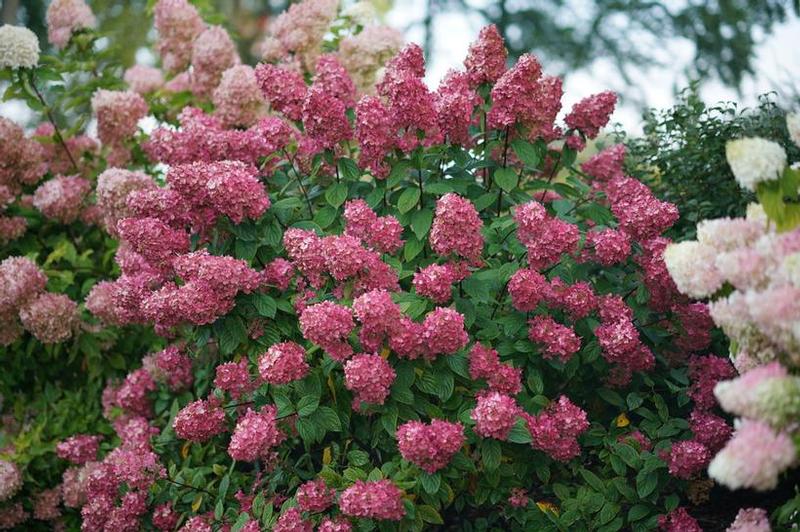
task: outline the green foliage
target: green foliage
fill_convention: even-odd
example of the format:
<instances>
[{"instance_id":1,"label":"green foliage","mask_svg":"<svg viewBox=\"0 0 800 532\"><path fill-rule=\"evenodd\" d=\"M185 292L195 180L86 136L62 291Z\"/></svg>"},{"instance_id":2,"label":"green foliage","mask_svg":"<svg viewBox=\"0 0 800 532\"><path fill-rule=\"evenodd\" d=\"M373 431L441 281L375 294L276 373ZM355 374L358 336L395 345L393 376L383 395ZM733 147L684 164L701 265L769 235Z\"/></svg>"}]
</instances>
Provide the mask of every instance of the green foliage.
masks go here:
<instances>
[{"instance_id":1,"label":"green foliage","mask_svg":"<svg viewBox=\"0 0 800 532\"><path fill-rule=\"evenodd\" d=\"M697 86L693 85L682 92L676 106L662 111L650 110L644 116L644 135L625 139L629 155L626 162L629 172L648 184L659 197L678 205L681 217L673 229L682 238L692 238L698 221L710 218L743 216L747 203L755 200L755 196L738 185L726 161L725 146L728 140L748 136L760 136L777 142L786 147L790 162L800 160L800 150L789 140L786 125L786 112L777 105L773 95L762 95L756 108L742 110L734 103L722 103L712 106L706 105L698 95Z\"/></svg>"}]
</instances>

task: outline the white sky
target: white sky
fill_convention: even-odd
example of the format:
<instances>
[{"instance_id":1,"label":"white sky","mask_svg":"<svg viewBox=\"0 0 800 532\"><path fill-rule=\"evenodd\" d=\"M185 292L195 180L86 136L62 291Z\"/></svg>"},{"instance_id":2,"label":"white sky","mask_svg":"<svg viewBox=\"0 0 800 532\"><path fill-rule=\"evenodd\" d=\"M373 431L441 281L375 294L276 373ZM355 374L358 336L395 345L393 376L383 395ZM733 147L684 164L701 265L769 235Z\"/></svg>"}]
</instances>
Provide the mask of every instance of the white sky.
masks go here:
<instances>
[{"instance_id":1,"label":"white sky","mask_svg":"<svg viewBox=\"0 0 800 532\"><path fill-rule=\"evenodd\" d=\"M676 91L686 86L688 82L685 72L693 57L693 44L676 39L665 42L642 44L659 50L657 57L668 64L669 68L634 69L632 79L636 80L634 87L625 82L610 61L598 61L587 69L573 72L565 79L563 104L566 111L575 102L588 95L609 89L617 91L621 100L611 121L622 123L629 132L640 132L640 109L631 100L644 101L648 107L667 108L674 102ZM754 105L758 95L795 84L800 88L800 20L794 18L774 28L772 33L763 38L758 47L754 68L756 74L745 79L739 96L735 90L714 81L706 82L700 94L710 103L726 100L738 101L743 106ZM427 59L428 72L427 81L433 88L450 68L460 68L469 44L473 40L484 23L478 15L468 16L462 13L451 12L437 15L434 21L433 52ZM406 33L407 40L422 43L423 31L421 25L413 25L424 17L427 0L400 0L387 15L387 23L400 29L412 26Z\"/></svg>"}]
</instances>

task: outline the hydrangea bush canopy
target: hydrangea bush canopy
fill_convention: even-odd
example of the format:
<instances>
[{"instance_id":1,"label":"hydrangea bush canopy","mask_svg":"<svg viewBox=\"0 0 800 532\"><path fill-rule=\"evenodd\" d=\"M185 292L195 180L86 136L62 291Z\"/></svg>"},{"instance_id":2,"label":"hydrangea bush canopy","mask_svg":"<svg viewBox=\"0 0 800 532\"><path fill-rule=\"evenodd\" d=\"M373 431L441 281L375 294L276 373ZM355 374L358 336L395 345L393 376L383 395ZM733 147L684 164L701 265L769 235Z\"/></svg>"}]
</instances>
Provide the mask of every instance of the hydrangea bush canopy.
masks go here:
<instances>
[{"instance_id":1,"label":"hydrangea bush canopy","mask_svg":"<svg viewBox=\"0 0 800 532\"><path fill-rule=\"evenodd\" d=\"M665 234L678 217L677 206L658 200L644 184L624 174L625 147L612 145L579 164L578 155L609 121L618 97L603 91L562 110L562 83L529 54L508 66L503 40L492 25L481 30L460 70L449 72L435 91L426 86L423 50L376 23L365 3L341 9L336 0L300 1L271 23L258 66L243 65L225 28L207 24L186 0L159 0L153 10L161 68L133 67L123 74L109 61L90 96L79 73L98 45L92 13L81 0L55 0L47 14L55 55L41 56L20 28L0 29L0 53L12 96L23 98L47 120L31 137L11 122L2 122L3 149L15 141L0 169L3 238L17 248L0 263L0 315L4 352L79 355L96 369L75 377L98 411L93 427L62 433L35 455L25 449L31 435L23 424L5 429L0 461L0 528L58 526L86 530L279 531L420 530L447 524L467 530L700 530L684 505L703 499L704 471L733 431L716 408L715 385L737 374L727 358L714 355L709 308L688 298L712 281L697 273L689 291L663 260L674 250ZM77 257L77 245L103 256L108 266L85 277L49 271L52 243L36 241L36 224L50 226ZM90 112L99 140L60 125L45 97L65 105L66 119ZM736 522L764 521L763 509L744 509ZM158 125L147 133L138 124L147 115ZM92 360L120 354L110 368ZM35 417L39 412L21 405L16 416ZM767 154L757 163L770 170L776 158Z\"/></svg>"}]
</instances>

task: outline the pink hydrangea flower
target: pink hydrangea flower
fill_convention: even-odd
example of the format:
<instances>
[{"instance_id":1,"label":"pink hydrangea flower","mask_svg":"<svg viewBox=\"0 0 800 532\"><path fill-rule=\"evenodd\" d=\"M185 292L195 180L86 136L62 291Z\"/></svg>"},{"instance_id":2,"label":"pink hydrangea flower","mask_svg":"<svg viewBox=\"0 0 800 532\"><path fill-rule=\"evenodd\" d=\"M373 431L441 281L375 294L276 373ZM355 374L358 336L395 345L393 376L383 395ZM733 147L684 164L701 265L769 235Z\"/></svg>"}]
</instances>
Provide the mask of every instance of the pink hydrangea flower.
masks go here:
<instances>
[{"instance_id":1,"label":"pink hydrangea flower","mask_svg":"<svg viewBox=\"0 0 800 532\"><path fill-rule=\"evenodd\" d=\"M741 508L738 512L733 522L726 530L726 532L772 532L767 511L761 508Z\"/></svg>"},{"instance_id":2,"label":"pink hydrangea flower","mask_svg":"<svg viewBox=\"0 0 800 532\"><path fill-rule=\"evenodd\" d=\"M33 518L44 521L53 521L61 517L61 512L59 508L61 501L61 491L59 486L53 488L44 490L36 494L34 501Z\"/></svg>"},{"instance_id":3,"label":"pink hydrangea flower","mask_svg":"<svg viewBox=\"0 0 800 532\"><path fill-rule=\"evenodd\" d=\"M171 503L164 503L157 506L153 511L152 521L155 528L161 531L170 531L174 530L181 516L176 512Z\"/></svg>"},{"instance_id":4,"label":"pink hydrangea flower","mask_svg":"<svg viewBox=\"0 0 800 532\"><path fill-rule=\"evenodd\" d=\"M99 449L99 443L103 436L95 435L76 435L59 442L56 446L56 453L58 457L77 465L81 465L90 461L96 460Z\"/></svg>"},{"instance_id":5,"label":"pink hydrangea flower","mask_svg":"<svg viewBox=\"0 0 800 532\"><path fill-rule=\"evenodd\" d=\"M689 360L689 376L691 384L688 394L698 408L707 410L712 408L717 404L714 395L714 389L718 382L722 380L733 378L736 374L735 370L728 359L712 355L692 356Z\"/></svg>"},{"instance_id":6,"label":"pink hydrangea flower","mask_svg":"<svg viewBox=\"0 0 800 532\"><path fill-rule=\"evenodd\" d=\"M392 57L400 50L404 43L404 39L402 33L395 29L384 25L374 24L366 26L361 32L354 35L347 36L340 41L338 53L339 58L349 73L361 93L368 93L374 91L375 80L377 71Z\"/></svg>"},{"instance_id":7,"label":"pink hydrangea flower","mask_svg":"<svg viewBox=\"0 0 800 532\"><path fill-rule=\"evenodd\" d=\"M24 328L40 341L46 344L63 342L70 338L79 321L76 303L63 294L43 293L20 309L19 316Z\"/></svg>"},{"instance_id":8,"label":"pink hydrangea flower","mask_svg":"<svg viewBox=\"0 0 800 532\"><path fill-rule=\"evenodd\" d=\"M326 517L322 520L317 529L318 532L352 532L352 526L349 521L342 517L331 519Z\"/></svg>"},{"instance_id":9,"label":"pink hydrangea flower","mask_svg":"<svg viewBox=\"0 0 800 532\"><path fill-rule=\"evenodd\" d=\"M426 357L432 358L440 354L452 354L466 346L469 341L469 337L464 327L464 316L455 310L445 307L438 307L431 312L427 314L422 325L422 336L427 346Z\"/></svg>"},{"instance_id":10,"label":"pink hydrangea flower","mask_svg":"<svg viewBox=\"0 0 800 532\"><path fill-rule=\"evenodd\" d=\"M197 96L208 97L219 84L223 74L226 70L239 62L236 47L226 30L221 26L209 26L200 33L192 43L191 61L192 67L192 80L191 89Z\"/></svg>"},{"instance_id":11,"label":"pink hydrangea flower","mask_svg":"<svg viewBox=\"0 0 800 532\"><path fill-rule=\"evenodd\" d=\"M64 224L68 224L76 220L81 213L84 200L91 187L89 181L79 177L66 177L60 176L47 181L37 188L33 196L33 205L45 216Z\"/></svg>"},{"instance_id":12,"label":"pink hydrangea flower","mask_svg":"<svg viewBox=\"0 0 800 532\"><path fill-rule=\"evenodd\" d=\"M405 513L402 497L402 492L388 479L367 482L358 480L340 495L339 506L343 514L353 517L392 520L399 521L404 517Z\"/></svg>"},{"instance_id":13,"label":"pink hydrangea flower","mask_svg":"<svg viewBox=\"0 0 800 532\"><path fill-rule=\"evenodd\" d=\"M658 200L646 185L632 178L623 177L612 179L604 190L611 204L612 212L619 222L620 229L624 231L637 240L646 240L657 236L670 227L677 221L679 214L676 205Z\"/></svg>"},{"instance_id":14,"label":"pink hydrangea flower","mask_svg":"<svg viewBox=\"0 0 800 532\"><path fill-rule=\"evenodd\" d=\"M508 499L509 504L513 507L518 508L525 508L528 504L530 499L526 490L522 488L512 488L511 493Z\"/></svg>"},{"instance_id":15,"label":"pink hydrangea flower","mask_svg":"<svg viewBox=\"0 0 800 532\"><path fill-rule=\"evenodd\" d=\"M18 216L8 217L4 216L0 216L0 243L5 244L15 240L23 236L27 229L27 221L24 217Z\"/></svg>"},{"instance_id":16,"label":"pink hydrangea flower","mask_svg":"<svg viewBox=\"0 0 800 532\"><path fill-rule=\"evenodd\" d=\"M705 468L708 464L711 458L711 454L706 446L697 441L690 440L674 443L666 459L670 474L678 478L684 479L688 479Z\"/></svg>"},{"instance_id":17,"label":"pink hydrangea flower","mask_svg":"<svg viewBox=\"0 0 800 532\"><path fill-rule=\"evenodd\" d=\"M333 504L335 494L334 490L328 487L324 479L320 478L319 479L308 481L299 486L295 495L299 509L303 511L312 513L323 512Z\"/></svg>"},{"instance_id":18,"label":"pink hydrangea flower","mask_svg":"<svg viewBox=\"0 0 800 532\"><path fill-rule=\"evenodd\" d=\"M586 412L571 402L567 397L562 395L558 400L550 404L547 408L537 415L533 416L525 414L524 417L531 435L533 448L541 450L557 461L567 461L579 455L581 451L576 438L588 428L589 424Z\"/></svg>"},{"instance_id":19,"label":"pink hydrangea flower","mask_svg":"<svg viewBox=\"0 0 800 532\"><path fill-rule=\"evenodd\" d=\"M148 113L148 106L140 95L131 91L115 91L100 89L92 97L91 103L93 112L97 118L97 124L98 136L104 144L114 144L134 135L137 130L137 122Z\"/></svg>"},{"instance_id":20,"label":"pink hydrangea flower","mask_svg":"<svg viewBox=\"0 0 800 532\"><path fill-rule=\"evenodd\" d=\"M444 256L454 255L465 259L474 264L479 264L484 242L481 232L483 224L473 204L468 200L454 193L448 193L437 200L434 219L431 227L429 239L433 251L439 255Z\"/></svg>"},{"instance_id":21,"label":"pink hydrangea flower","mask_svg":"<svg viewBox=\"0 0 800 532\"><path fill-rule=\"evenodd\" d=\"M466 146L471 144L469 129L474 123L473 114L475 107L481 103L480 97L470 86L470 78L468 73L450 71L441 82L436 94L436 107L438 126L444 135L446 140L451 143Z\"/></svg>"},{"instance_id":22,"label":"pink hydrangea flower","mask_svg":"<svg viewBox=\"0 0 800 532\"><path fill-rule=\"evenodd\" d=\"M353 404L355 409L359 409L362 402L382 405L390 392L390 388L396 377L396 373L386 360L379 355L357 354L344 364L345 380L345 386L354 393Z\"/></svg>"},{"instance_id":23,"label":"pink hydrangea flower","mask_svg":"<svg viewBox=\"0 0 800 532\"><path fill-rule=\"evenodd\" d=\"M66 47L73 33L78 30L95 28L96 20L89 6L82 0L55 0L47 7L46 18L48 33L48 39L58 50Z\"/></svg>"},{"instance_id":24,"label":"pink hydrangea flower","mask_svg":"<svg viewBox=\"0 0 800 532\"><path fill-rule=\"evenodd\" d=\"M284 384L301 379L309 372L309 366L305 360L305 348L294 342L288 341L275 344L268 349L265 354L260 357L258 363L259 376L266 382L277 385Z\"/></svg>"},{"instance_id":25,"label":"pink hydrangea flower","mask_svg":"<svg viewBox=\"0 0 800 532\"><path fill-rule=\"evenodd\" d=\"M187 67L191 58L193 41L204 29L205 25L196 8L186 0L160 0L155 4L154 15L154 26L158 33L158 39L156 45L165 69L171 72L178 72Z\"/></svg>"},{"instance_id":26,"label":"pink hydrangea flower","mask_svg":"<svg viewBox=\"0 0 800 532\"><path fill-rule=\"evenodd\" d=\"M510 432L513 427L521 410L512 397L496 392L488 392L477 397L477 403L470 416L475 422L475 433L484 438L494 438L500 440L507 440Z\"/></svg>"},{"instance_id":27,"label":"pink hydrangea flower","mask_svg":"<svg viewBox=\"0 0 800 532\"><path fill-rule=\"evenodd\" d=\"M22 487L22 477L19 469L17 465L11 462L4 460L0 460L0 501L6 501L16 494L16 492Z\"/></svg>"},{"instance_id":28,"label":"pink hydrangea flower","mask_svg":"<svg viewBox=\"0 0 800 532\"><path fill-rule=\"evenodd\" d=\"M390 340L390 347L398 356L414 360L426 353L427 349L422 333L423 326L406 317L402 317L398 323L396 330L393 331Z\"/></svg>"},{"instance_id":29,"label":"pink hydrangea flower","mask_svg":"<svg viewBox=\"0 0 800 532\"><path fill-rule=\"evenodd\" d=\"M255 76L264 96L269 103L273 110L280 112L289 119L298 121L302 119L302 111L307 89L306 83L298 72L266 63L260 63L255 70Z\"/></svg>"},{"instance_id":30,"label":"pink hydrangea flower","mask_svg":"<svg viewBox=\"0 0 800 532\"><path fill-rule=\"evenodd\" d=\"M537 316L529 321L529 331L528 335L530 340L535 343L541 344L543 348L542 356L547 359L557 358L564 362L568 361L580 348L580 340L575 333L570 327L560 324L548 316Z\"/></svg>"},{"instance_id":31,"label":"pink hydrangea flower","mask_svg":"<svg viewBox=\"0 0 800 532\"><path fill-rule=\"evenodd\" d=\"M273 532L312 532L313 526L311 523L303 519L299 508L295 507L292 507L283 512L276 522L273 528Z\"/></svg>"},{"instance_id":32,"label":"pink hydrangea flower","mask_svg":"<svg viewBox=\"0 0 800 532\"><path fill-rule=\"evenodd\" d=\"M358 161L360 166L368 170L378 179L383 179L388 176L390 169L384 159L395 146L395 139L391 134L393 126L393 118L389 111L383 104L379 98L371 96L364 96L358 103L356 110L356 136L360 149Z\"/></svg>"},{"instance_id":33,"label":"pink hydrangea flower","mask_svg":"<svg viewBox=\"0 0 800 532\"><path fill-rule=\"evenodd\" d=\"M258 413L249 408L245 414L239 419L232 435L228 450L229 455L236 461L251 461L267 457L272 449L282 443L286 436L277 426L277 408L273 405L266 405Z\"/></svg>"},{"instance_id":34,"label":"pink hydrangea flower","mask_svg":"<svg viewBox=\"0 0 800 532\"><path fill-rule=\"evenodd\" d=\"M285 259L281 258L277 258L266 265L263 272L264 283L275 286L282 291L286 291L295 273L293 264Z\"/></svg>"},{"instance_id":35,"label":"pink hydrangea flower","mask_svg":"<svg viewBox=\"0 0 800 532\"><path fill-rule=\"evenodd\" d=\"M590 284L586 282L578 282L571 284L566 284L557 277L551 281L549 290L546 295L548 305L552 308L560 308L566 310L574 322L585 317L596 309L597 305L597 298Z\"/></svg>"},{"instance_id":36,"label":"pink hydrangea flower","mask_svg":"<svg viewBox=\"0 0 800 532\"><path fill-rule=\"evenodd\" d=\"M617 144L604 149L594 155L581 165L581 170L596 180L606 182L616 178L620 178L624 177L624 171L623 166L626 148L624 144Z\"/></svg>"},{"instance_id":37,"label":"pink hydrangea flower","mask_svg":"<svg viewBox=\"0 0 800 532\"><path fill-rule=\"evenodd\" d=\"M126 218L117 223L117 230L120 235L131 247L135 252L139 254L148 262L160 268L167 267L177 255L188 252L190 247L189 235L186 231L173 229L163 222L154 218Z\"/></svg>"},{"instance_id":38,"label":"pink hydrangea flower","mask_svg":"<svg viewBox=\"0 0 800 532\"><path fill-rule=\"evenodd\" d=\"M500 362L498 353L494 349L488 348L477 342L471 349L469 370L471 379L485 379L490 390L513 396L520 392L522 387L521 380L521 369Z\"/></svg>"},{"instance_id":39,"label":"pink hydrangea flower","mask_svg":"<svg viewBox=\"0 0 800 532\"><path fill-rule=\"evenodd\" d=\"M132 191L152 188L156 186L152 179L144 173L117 168L110 168L98 175L96 190L97 205L101 210L105 228L113 236L117 236L116 228L118 221L128 217L132 214L127 205L127 197Z\"/></svg>"},{"instance_id":40,"label":"pink hydrangea flower","mask_svg":"<svg viewBox=\"0 0 800 532\"><path fill-rule=\"evenodd\" d=\"M305 132L311 139L317 143L321 149L334 149L339 143L349 140L353 134L351 126L347 116L345 103L322 87L313 84L306 94L302 109L302 120Z\"/></svg>"},{"instance_id":41,"label":"pink hydrangea flower","mask_svg":"<svg viewBox=\"0 0 800 532\"><path fill-rule=\"evenodd\" d=\"M127 69L124 74L123 79L131 90L140 94L148 94L157 90L163 86L164 82L163 74L158 68L137 64Z\"/></svg>"},{"instance_id":42,"label":"pink hydrangea flower","mask_svg":"<svg viewBox=\"0 0 800 532\"><path fill-rule=\"evenodd\" d=\"M398 427L396 433L399 450L404 459L415 464L428 473L431 474L447 466L453 455L459 451L463 445L465 440L462 424L434 419L428 425L418 421L410 421Z\"/></svg>"},{"instance_id":43,"label":"pink hydrangea flower","mask_svg":"<svg viewBox=\"0 0 800 532\"><path fill-rule=\"evenodd\" d=\"M230 362L221 364L217 366L214 384L217 387L228 392L231 396L235 400L255 389L257 385L250 375L247 358L243 358L238 362Z\"/></svg>"},{"instance_id":44,"label":"pink hydrangea flower","mask_svg":"<svg viewBox=\"0 0 800 532\"><path fill-rule=\"evenodd\" d=\"M435 263L420 269L414 275L412 283L417 294L428 297L438 304L443 304L448 302L451 298L451 292L453 284L462 280L469 274L469 270L460 264L448 263L441 265Z\"/></svg>"},{"instance_id":45,"label":"pink hydrangea flower","mask_svg":"<svg viewBox=\"0 0 800 532\"><path fill-rule=\"evenodd\" d=\"M779 475L793 464L797 458L797 451L791 437L783 432L776 432L765 423L754 420L742 420L732 437L725 446L714 458L709 465L708 472L710 477L732 490L744 488L765 491L773 489L777 486Z\"/></svg>"},{"instance_id":46,"label":"pink hydrangea flower","mask_svg":"<svg viewBox=\"0 0 800 532\"><path fill-rule=\"evenodd\" d=\"M704 445L709 449L710 453L714 454L722 448L729 439L733 431L732 427L722 418L710 413L696 409L692 411L689 420L690 428L694 435L694 440Z\"/></svg>"},{"instance_id":47,"label":"pink hydrangea flower","mask_svg":"<svg viewBox=\"0 0 800 532\"><path fill-rule=\"evenodd\" d=\"M106 324L111 325L119 324L121 321L117 313L114 301L116 284L109 281L102 281L93 286L86 298L85 305L89 312Z\"/></svg>"},{"instance_id":48,"label":"pink hydrangea flower","mask_svg":"<svg viewBox=\"0 0 800 532\"><path fill-rule=\"evenodd\" d=\"M0 158L3 162L0 172L0 185L6 186L16 194L20 192L23 185L33 185L42 177L47 170L47 166L44 161L45 151L41 144L32 139L26 138L22 128L12 121L6 118L0 118Z\"/></svg>"},{"instance_id":49,"label":"pink hydrangea flower","mask_svg":"<svg viewBox=\"0 0 800 532\"><path fill-rule=\"evenodd\" d=\"M25 257L17 257L11 256L0 262L0 314L17 310L28 302L34 299L39 294L44 291L47 281L47 277L41 269L31 260Z\"/></svg>"},{"instance_id":50,"label":"pink hydrangea flower","mask_svg":"<svg viewBox=\"0 0 800 532\"><path fill-rule=\"evenodd\" d=\"M192 369L192 360L186 355L176 346L170 346L165 349L143 360L143 365L148 371L154 380L167 384L171 390L176 391L182 390L190 387L194 380Z\"/></svg>"},{"instance_id":51,"label":"pink hydrangea flower","mask_svg":"<svg viewBox=\"0 0 800 532\"><path fill-rule=\"evenodd\" d=\"M630 255L631 249L631 240L627 233L613 229L606 229L601 231L592 231L587 233L586 240L586 248L592 249L591 259L604 266L610 266L622 262Z\"/></svg>"},{"instance_id":52,"label":"pink hydrangea flower","mask_svg":"<svg viewBox=\"0 0 800 532\"><path fill-rule=\"evenodd\" d=\"M371 351L378 351L397 329L402 316L399 306L392 301L390 292L383 290L375 290L366 293L355 299L353 303L353 310L357 319L362 325L359 335L359 339L363 347Z\"/></svg>"},{"instance_id":53,"label":"pink hydrangea flower","mask_svg":"<svg viewBox=\"0 0 800 532\"><path fill-rule=\"evenodd\" d=\"M689 515L685 508L679 507L668 514L660 516L658 521L659 529L663 532L703 532L697 521Z\"/></svg>"},{"instance_id":54,"label":"pink hydrangea flower","mask_svg":"<svg viewBox=\"0 0 800 532\"><path fill-rule=\"evenodd\" d=\"M173 428L179 438L195 442L204 442L226 431L225 413L215 399L197 400L190 403L178 412L173 422Z\"/></svg>"},{"instance_id":55,"label":"pink hydrangea flower","mask_svg":"<svg viewBox=\"0 0 800 532\"><path fill-rule=\"evenodd\" d=\"M346 223L345 228L345 234L358 238L371 247L381 252L393 254L405 244L401 237L403 230L402 226L396 218L390 215L378 217L363 199L354 199L345 203L344 215Z\"/></svg>"},{"instance_id":56,"label":"pink hydrangea flower","mask_svg":"<svg viewBox=\"0 0 800 532\"><path fill-rule=\"evenodd\" d=\"M349 334L355 327L351 310L347 308L328 301L308 306L301 314L299 321L302 334L306 339L319 345L335 360L344 361L352 355L353 350L348 341Z\"/></svg>"},{"instance_id":57,"label":"pink hydrangea flower","mask_svg":"<svg viewBox=\"0 0 800 532\"><path fill-rule=\"evenodd\" d=\"M253 68L247 65L234 65L223 72L219 84L214 90L212 99L215 107L214 115L219 117L222 124L227 127L239 126L248 127L254 124L264 112L266 104L255 75Z\"/></svg>"},{"instance_id":58,"label":"pink hydrangea flower","mask_svg":"<svg viewBox=\"0 0 800 532\"><path fill-rule=\"evenodd\" d=\"M617 98L616 94L610 91L605 91L588 97L576 103L570 112L565 118L565 122L570 128L579 130L589 138L595 138L599 133L600 129L604 127L608 122L617 102Z\"/></svg>"},{"instance_id":59,"label":"pink hydrangea flower","mask_svg":"<svg viewBox=\"0 0 800 532\"><path fill-rule=\"evenodd\" d=\"M477 40L470 45L467 57L464 62L472 86L474 87L483 83L494 83L501 77L506 70L506 64L507 52L504 41L496 26L492 24L485 26L481 29Z\"/></svg>"},{"instance_id":60,"label":"pink hydrangea flower","mask_svg":"<svg viewBox=\"0 0 800 532\"><path fill-rule=\"evenodd\" d=\"M548 297L549 291L549 285L546 278L538 272L532 269L520 269L512 275L508 283L508 291L511 297L513 307L522 312L529 312L536 309L540 301Z\"/></svg>"}]
</instances>

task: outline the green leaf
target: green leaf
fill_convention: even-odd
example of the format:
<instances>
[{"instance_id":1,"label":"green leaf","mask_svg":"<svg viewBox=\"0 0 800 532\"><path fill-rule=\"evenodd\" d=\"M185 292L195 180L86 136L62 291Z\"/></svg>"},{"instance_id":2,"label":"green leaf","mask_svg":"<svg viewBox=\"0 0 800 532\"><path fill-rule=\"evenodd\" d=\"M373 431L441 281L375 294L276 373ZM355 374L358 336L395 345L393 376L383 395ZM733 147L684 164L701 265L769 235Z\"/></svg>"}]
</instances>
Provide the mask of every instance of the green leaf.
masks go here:
<instances>
[{"instance_id":1,"label":"green leaf","mask_svg":"<svg viewBox=\"0 0 800 532\"><path fill-rule=\"evenodd\" d=\"M402 214L408 212L418 204L420 197L420 190L415 187L409 187L402 192L398 200L397 207Z\"/></svg>"},{"instance_id":2,"label":"green leaf","mask_svg":"<svg viewBox=\"0 0 800 532\"><path fill-rule=\"evenodd\" d=\"M511 141L511 147L519 159L527 166L531 168L536 168L540 165L541 158L536 148L529 142L523 139L518 138Z\"/></svg>"},{"instance_id":3,"label":"green leaf","mask_svg":"<svg viewBox=\"0 0 800 532\"><path fill-rule=\"evenodd\" d=\"M325 406L320 406L311 417L312 420L328 431L339 432L342 430L340 418L336 412L332 408Z\"/></svg>"},{"instance_id":4,"label":"green leaf","mask_svg":"<svg viewBox=\"0 0 800 532\"><path fill-rule=\"evenodd\" d=\"M502 452L499 441L492 439L486 439L482 441L481 452L482 461L486 470L493 471L499 467L501 460Z\"/></svg>"},{"instance_id":5,"label":"green leaf","mask_svg":"<svg viewBox=\"0 0 800 532\"><path fill-rule=\"evenodd\" d=\"M336 218L338 214L337 208L328 205L319 209L315 212L313 220L322 228L326 228L330 226Z\"/></svg>"},{"instance_id":6,"label":"green leaf","mask_svg":"<svg viewBox=\"0 0 800 532\"><path fill-rule=\"evenodd\" d=\"M630 522L634 522L643 518L649 514L651 510L649 506L642 504L637 504L630 508L628 515L628 519Z\"/></svg>"},{"instance_id":7,"label":"green leaf","mask_svg":"<svg viewBox=\"0 0 800 532\"><path fill-rule=\"evenodd\" d=\"M348 194L348 188L346 184L342 183L336 183L329 187L325 192L325 199L333 207L337 208L343 204L347 198Z\"/></svg>"},{"instance_id":8,"label":"green leaf","mask_svg":"<svg viewBox=\"0 0 800 532\"><path fill-rule=\"evenodd\" d=\"M404 247L404 258L408 261L412 260L415 257L421 252L424 246L424 241L416 238L409 238L406 243Z\"/></svg>"},{"instance_id":9,"label":"green leaf","mask_svg":"<svg viewBox=\"0 0 800 532\"><path fill-rule=\"evenodd\" d=\"M361 176L361 172L356 163L351 159L343 157L338 160L337 166L341 177L350 181L358 181Z\"/></svg>"},{"instance_id":10,"label":"green leaf","mask_svg":"<svg viewBox=\"0 0 800 532\"><path fill-rule=\"evenodd\" d=\"M640 498L644 498L651 494L656 489L658 482L658 473L655 471L648 471L642 470L637 474L636 481L636 491Z\"/></svg>"},{"instance_id":11,"label":"green leaf","mask_svg":"<svg viewBox=\"0 0 800 532\"><path fill-rule=\"evenodd\" d=\"M255 294L254 304L259 315L270 318L274 318L277 310L277 305L274 299L268 295L264 294Z\"/></svg>"},{"instance_id":12,"label":"green leaf","mask_svg":"<svg viewBox=\"0 0 800 532\"><path fill-rule=\"evenodd\" d=\"M508 192L512 191L517 185L518 177L515 171L510 168L498 168L494 174L494 178L495 182L503 191Z\"/></svg>"},{"instance_id":13,"label":"green leaf","mask_svg":"<svg viewBox=\"0 0 800 532\"><path fill-rule=\"evenodd\" d=\"M614 445L613 449L614 449L616 455L620 457L627 465L634 469L639 469L641 462L639 455L634 448L626 444L619 443Z\"/></svg>"},{"instance_id":14,"label":"green leaf","mask_svg":"<svg viewBox=\"0 0 800 532\"><path fill-rule=\"evenodd\" d=\"M597 492L602 493L605 491L605 486L602 480L593 473L585 468L581 468L580 473L586 482Z\"/></svg>"},{"instance_id":15,"label":"green leaf","mask_svg":"<svg viewBox=\"0 0 800 532\"><path fill-rule=\"evenodd\" d=\"M369 455L367 452L360 450L351 450L347 455L349 463L355 466L360 467L365 465L369 463Z\"/></svg>"},{"instance_id":16,"label":"green leaf","mask_svg":"<svg viewBox=\"0 0 800 532\"><path fill-rule=\"evenodd\" d=\"M424 239L431 227L433 217L433 213L431 209L423 209L414 212L411 217L411 228L414 233L420 240Z\"/></svg>"},{"instance_id":17,"label":"green leaf","mask_svg":"<svg viewBox=\"0 0 800 532\"><path fill-rule=\"evenodd\" d=\"M316 411L319 406L319 396L304 396L300 398L297 404L297 412L300 417L307 417Z\"/></svg>"},{"instance_id":18,"label":"green leaf","mask_svg":"<svg viewBox=\"0 0 800 532\"><path fill-rule=\"evenodd\" d=\"M510 432L508 441L513 443L524 444L529 444L532 440L530 432L527 427L523 419L517 419L516 423L512 428Z\"/></svg>"},{"instance_id":19,"label":"green leaf","mask_svg":"<svg viewBox=\"0 0 800 532\"><path fill-rule=\"evenodd\" d=\"M430 474L423 472L419 476L422 487L425 491L430 494L434 494L438 492L441 484L441 478L438 473Z\"/></svg>"},{"instance_id":20,"label":"green leaf","mask_svg":"<svg viewBox=\"0 0 800 532\"><path fill-rule=\"evenodd\" d=\"M416 511L423 521L432 524L436 524L440 525L444 524L442 517L436 509L429 505L421 505L416 507Z\"/></svg>"},{"instance_id":21,"label":"green leaf","mask_svg":"<svg viewBox=\"0 0 800 532\"><path fill-rule=\"evenodd\" d=\"M214 329L217 336L220 350L223 355L228 355L234 352L241 342L247 340L247 331L242 321L239 317L230 315L214 323Z\"/></svg>"}]
</instances>

